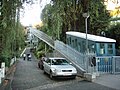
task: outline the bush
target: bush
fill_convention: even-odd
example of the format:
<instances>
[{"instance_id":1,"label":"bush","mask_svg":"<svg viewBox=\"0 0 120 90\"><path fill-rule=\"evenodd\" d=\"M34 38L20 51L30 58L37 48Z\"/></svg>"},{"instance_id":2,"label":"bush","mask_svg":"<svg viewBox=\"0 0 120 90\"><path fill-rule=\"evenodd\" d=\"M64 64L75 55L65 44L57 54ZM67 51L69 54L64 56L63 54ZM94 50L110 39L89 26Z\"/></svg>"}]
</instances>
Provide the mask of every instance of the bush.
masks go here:
<instances>
[{"instance_id":1,"label":"bush","mask_svg":"<svg viewBox=\"0 0 120 90\"><path fill-rule=\"evenodd\" d=\"M41 58L44 54L45 56L45 52L43 51L38 51L37 54L37 58Z\"/></svg>"}]
</instances>

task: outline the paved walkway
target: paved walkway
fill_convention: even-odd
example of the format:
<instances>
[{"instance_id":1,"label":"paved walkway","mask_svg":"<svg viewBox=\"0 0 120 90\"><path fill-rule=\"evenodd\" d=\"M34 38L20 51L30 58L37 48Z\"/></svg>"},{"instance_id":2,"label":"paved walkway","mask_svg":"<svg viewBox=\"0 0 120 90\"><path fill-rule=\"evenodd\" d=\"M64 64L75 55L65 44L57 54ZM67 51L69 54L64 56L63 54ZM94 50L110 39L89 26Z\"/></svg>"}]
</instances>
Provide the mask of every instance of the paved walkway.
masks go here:
<instances>
[{"instance_id":1,"label":"paved walkway","mask_svg":"<svg viewBox=\"0 0 120 90\"><path fill-rule=\"evenodd\" d=\"M0 90L25 90L27 89L34 90L30 88L38 87L40 89L36 89L36 90L40 90L41 87L45 86L46 88L46 85L53 85L53 83L56 83L56 81L52 80L50 80L48 76L43 75L43 71L39 69L38 70L37 61L33 54L32 57L33 60L31 61L24 61L22 58L18 60L17 65L17 67L15 73L14 72L15 67L13 70L13 74L12 72L11 75L7 78L9 79L9 83L7 85L3 84L4 85L0 87ZM95 90L97 89L98 90L97 87L100 87L104 89L98 89L101 90L105 90L105 88L108 90L120 90L120 75L106 75L99 77L94 83L90 83L85 81L86 82L76 82L76 84L72 84L72 87L69 87L72 89L69 89L69 90L74 90L72 88L73 87L74 89L75 90L80 90L78 89L84 90L90 90L94 89ZM62 81L62 85L64 86L59 87L60 89L58 90L63 90L64 87L69 88L67 87L66 86ZM47 89L50 90L56 90L59 88L55 87L54 89ZM26 51L27 54L30 51ZM59 82L57 82L57 84L58 85ZM68 80L67 84L69 82ZM107 88L108 86L110 88ZM87 89L85 89L85 88L89 88ZM14 78L13 76L14 74ZM105 87L106 85L107 87ZM81 89L83 88L84 88L84 89ZM92 89L90 89L91 87ZM67 90L68 89L64 89ZM102 85L99 85L100 84ZM78 86L75 86L76 85Z\"/></svg>"},{"instance_id":2,"label":"paved walkway","mask_svg":"<svg viewBox=\"0 0 120 90\"><path fill-rule=\"evenodd\" d=\"M12 90L24 90L29 89L31 88L40 86L46 84L51 83L51 81L47 80L50 78L48 77L47 79L43 73L43 71L38 68L37 61L34 55L32 53L32 57L31 61L27 61L27 60L24 61L23 59L19 59L19 60L17 64L16 73L15 71L14 77L12 81L11 86ZM29 53L29 51L25 52L28 53Z\"/></svg>"},{"instance_id":3,"label":"paved walkway","mask_svg":"<svg viewBox=\"0 0 120 90\"><path fill-rule=\"evenodd\" d=\"M16 73L15 71L14 77L11 84L11 90L74 90L72 89L77 90L81 90L79 89L84 90L115 90L115 89L107 87L104 85L100 85L98 84L85 81L64 81L60 82L52 80L47 76L44 75L42 70L38 69L37 64L38 63L34 60L30 61L25 61L21 59L20 59L18 63L17 64Z\"/></svg>"},{"instance_id":4,"label":"paved walkway","mask_svg":"<svg viewBox=\"0 0 120 90\"><path fill-rule=\"evenodd\" d=\"M95 83L97 83L111 88L116 88L114 89L120 90L120 74L112 75L114 74L110 74L106 75L107 74L103 75L102 75L96 79Z\"/></svg>"}]
</instances>

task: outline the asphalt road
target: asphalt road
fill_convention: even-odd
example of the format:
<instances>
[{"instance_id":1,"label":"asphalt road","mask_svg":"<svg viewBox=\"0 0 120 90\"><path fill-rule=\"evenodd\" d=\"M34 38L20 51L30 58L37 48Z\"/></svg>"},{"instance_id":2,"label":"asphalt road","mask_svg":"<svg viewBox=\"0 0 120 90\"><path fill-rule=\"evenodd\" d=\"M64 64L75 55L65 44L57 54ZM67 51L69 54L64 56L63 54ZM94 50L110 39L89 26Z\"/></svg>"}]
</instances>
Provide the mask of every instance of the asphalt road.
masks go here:
<instances>
[{"instance_id":1,"label":"asphalt road","mask_svg":"<svg viewBox=\"0 0 120 90\"><path fill-rule=\"evenodd\" d=\"M44 74L42 70L38 68L37 63L37 61L33 54L32 55L32 61L29 61L25 60L24 62L23 58L19 59L17 65L16 64L16 69L14 75L14 76L11 83L11 90L116 90L111 88L110 88L103 85L98 84L86 81L83 79L79 77L78 76L75 80L71 79L57 79L51 80L48 75ZM26 53L28 53L27 51Z\"/></svg>"}]
</instances>

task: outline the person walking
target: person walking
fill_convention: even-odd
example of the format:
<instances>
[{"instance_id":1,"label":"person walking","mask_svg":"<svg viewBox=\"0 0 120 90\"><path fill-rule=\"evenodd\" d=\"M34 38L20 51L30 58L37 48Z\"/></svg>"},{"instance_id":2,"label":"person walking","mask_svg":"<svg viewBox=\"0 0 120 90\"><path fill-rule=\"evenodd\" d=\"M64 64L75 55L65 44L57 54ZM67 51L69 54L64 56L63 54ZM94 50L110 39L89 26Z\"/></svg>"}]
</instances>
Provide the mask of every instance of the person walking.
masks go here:
<instances>
[{"instance_id":1,"label":"person walking","mask_svg":"<svg viewBox=\"0 0 120 90\"><path fill-rule=\"evenodd\" d=\"M31 60L31 54L29 54L28 59L30 62Z\"/></svg>"},{"instance_id":2,"label":"person walking","mask_svg":"<svg viewBox=\"0 0 120 90\"><path fill-rule=\"evenodd\" d=\"M43 56L42 54L42 56L39 61L38 63L38 67L43 70L44 67L43 66L44 63L43 62L47 59L44 54Z\"/></svg>"},{"instance_id":3,"label":"person walking","mask_svg":"<svg viewBox=\"0 0 120 90\"><path fill-rule=\"evenodd\" d=\"M31 61L31 54L27 54L27 60L30 61Z\"/></svg>"}]
</instances>

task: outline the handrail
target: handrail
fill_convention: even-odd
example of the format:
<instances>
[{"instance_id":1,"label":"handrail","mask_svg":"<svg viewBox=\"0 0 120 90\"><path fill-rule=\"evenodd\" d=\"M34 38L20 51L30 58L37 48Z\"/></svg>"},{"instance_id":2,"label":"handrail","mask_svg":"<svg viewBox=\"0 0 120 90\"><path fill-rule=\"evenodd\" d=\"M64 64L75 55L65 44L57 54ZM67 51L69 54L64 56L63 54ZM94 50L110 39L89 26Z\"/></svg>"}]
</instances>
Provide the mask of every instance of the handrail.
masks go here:
<instances>
[{"instance_id":1,"label":"handrail","mask_svg":"<svg viewBox=\"0 0 120 90\"><path fill-rule=\"evenodd\" d=\"M86 72L88 68L87 66L88 62L88 58L85 58L90 56L88 54L86 57L86 54L83 54L75 50L69 46L60 41L57 40L55 41L49 36L41 31L36 29L30 28L31 29L30 32L37 37L46 43L54 49L60 53L65 57L70 60L74 65L75 63L75 66L79 68L82 72Z\"/></svg>"}]
</instances>

